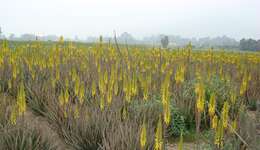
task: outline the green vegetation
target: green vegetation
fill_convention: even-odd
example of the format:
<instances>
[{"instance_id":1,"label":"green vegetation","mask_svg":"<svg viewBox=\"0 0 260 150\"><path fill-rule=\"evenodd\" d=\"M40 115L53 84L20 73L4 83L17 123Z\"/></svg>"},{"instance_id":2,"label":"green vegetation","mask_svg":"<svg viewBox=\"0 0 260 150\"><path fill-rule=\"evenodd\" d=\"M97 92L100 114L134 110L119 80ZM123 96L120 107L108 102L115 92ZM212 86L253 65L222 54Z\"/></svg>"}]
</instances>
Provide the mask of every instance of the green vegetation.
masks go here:
<instances>
[{"instance_id":1,"label":"green vegetation","mask_svg":"<svg viewBox=\"0 0 260 150\"><path fill-rule=\"evenodd\" d=\"M66 42L61 37L59 42L16 42L0 41L0 91L2 97L0 101L0 149L55 149L61 146L74 150L94 150L98 149L111 150L139 150L153 149L157 150L168 149L171 139L178 143L174 148L185 149L185 142L192 142L195 149L209 149L218 150L250 148L255 148L255 144L252 139L252 132L248 132L254 128L242 122L247 122L253 124L246 115L249 109L254 110L256 100L260 98L260 54L251 52L214 51L211 49L207 50L193 51L191 43L183 48L175 50L168 49L152 48L141 46L129 46L103 43L101 37L99 42L90 44ZM33 113L31 120L41 120L36 123L46 125L55 135L56 141L44 136L41 129L28 120L28 113ZM54 142L59 140L59 144Z\"/></svg>"}]
</instances>

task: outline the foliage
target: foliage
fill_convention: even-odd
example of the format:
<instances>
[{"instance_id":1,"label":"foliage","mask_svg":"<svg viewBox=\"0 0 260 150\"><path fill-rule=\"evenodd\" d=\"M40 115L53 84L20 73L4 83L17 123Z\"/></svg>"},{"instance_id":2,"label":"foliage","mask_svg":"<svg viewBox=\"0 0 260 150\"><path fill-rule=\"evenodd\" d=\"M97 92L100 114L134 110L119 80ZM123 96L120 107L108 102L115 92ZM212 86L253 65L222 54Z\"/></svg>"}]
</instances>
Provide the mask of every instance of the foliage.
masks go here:
<instances>
[{"instance_id":1,"label":"foliage","mask_svg":"<svg viewBox=\"0 0 260 150\"><path fill-rule=\"evenodd\" d=\"M184 135L188 133L190 131L188 131L184 116L179 112L178 111L176 108L172 108L171 114L172 112L172 118L171 123L168 130L169 130L169 134L172 134L170 135L177 137L175 136L180 136L181 134Z\"/></svg>"},{"instance_id":2,"label":"foliage","mask_svg":"<svg viewBox=\"0 0 260 150\"><path fill-rule=\"evenodd\" d=\"M8 41L1 42L0 51L0 77L1 92L11 97L13 101L8 102L9 110L5 108L7 102L0 100L0 110L2 118L1 124L16 124L16 120L22 119L25 112L30 111L45 118L66 144L73 149L163 149L165 145L165 140L169 135L178 136L196 128L198 134L205 130L211 130L215 137L211 141L216 148L223 149L226 140L233 136L238 136L234 132L227 134L231 124L235 127L239 120L239 110L241 106L248 105L249 101L260 97L259 89L260 81L260 53L249 52L214 51L210 49L205 51L193 51L191 43L183 49L171 50L152 48L144 48L105 43L104 44L101 37L99 42L91 45L78 44L67 42L61 37L58 43L46 43L38 41L27 43L22 42L9 45Z\"/></svg>"},{"instance_id":3,"label":"foliage","mask_svg":"<svg viewBox=\"0 0 260 150\"><path fill-rule=\"evenodd\" d=\"M10 128L4 129L1 134L0 141L0 149L9 150L40 150L38 149L47 150L56 150L56 146L52 146L52 144L46 139L44 139L38 131L34 129L30 129L26 127L12 127Z\"/></svg>"},{"instance_id":4,"label":"foliage","mask_svg":"<svg viewBox=\"0 0 260 150\"><path fill-rule=\"evenodd\" d=\"M169 39L168 36L164 36L161 40L161 44L163 48L167 48L169 43Z\"/></svg>"},{"instance_id":5,"label":"foliage","mask_svg":"<svg viewBox=\"0 0 260 150\"><path fill-rule=\"evenodd\" d=\"M246 50L255 51L259 51L260 49L260 40L248 39L243 39L241 40L240 41L240 45L239 45L241 50Z\"/></svg>"}]
</instances>

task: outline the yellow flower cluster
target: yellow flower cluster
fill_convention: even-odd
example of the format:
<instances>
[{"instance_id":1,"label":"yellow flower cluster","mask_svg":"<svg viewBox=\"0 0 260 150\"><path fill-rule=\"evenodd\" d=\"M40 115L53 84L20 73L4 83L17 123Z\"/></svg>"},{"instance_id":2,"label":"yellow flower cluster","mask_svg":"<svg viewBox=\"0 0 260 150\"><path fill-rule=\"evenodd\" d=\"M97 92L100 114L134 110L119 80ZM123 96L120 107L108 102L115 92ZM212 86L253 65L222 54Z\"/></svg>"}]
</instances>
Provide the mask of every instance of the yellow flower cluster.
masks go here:
<instances>
[{"instance_id":1,"label":"yellow flower cluster","mask_svg":"<svg viewBox=\"0 0 260 150\"><path fill-rule=\"evenodd\" d=\"M163 131L161 130L163 130L161 118L160 116L157 124L157 126L155 136L155 143L154 150L163 150Z\"/></svg>"},{"instance_id":2,"label":"yellow flower cluster","mask_svg":"<svg viewBox=\"0 0 260 150\"><path fill-rule=\"evenodd\" d=\"M161 94L163 107L164 115L164 122L167 124L165 125L169 125L170 121L171 114L170 107L170 94L169 90L170 86L170 82L171 72L167 72L167 75L166 73L165 78L163 82L162 81L161 90Z\"/></svg>"},{"instance_id":3,"label":"yellow flower cluster","mask_svg":"<svg viewBox=\"0 0 260 150\"><path fill-rule=\"evenodd\" d=\"M17 96L17 100L18 114L21 115L26 111L26 97L25 93L24 84L25 83L21 82L19 88Z\"/></svg>"},{"instance_id":4,"label":"yellow flower cluster","mask_svg":"<svg viewBox=\"0 0 260 150\"><path fill-rule=\"evenodd\" d=\"M221 115L223 123L223 127L226 129L228 125L229 115L229 110L230 106L227 100L226 102L225 100L224 105L225 106L223 106Z\"/></svg>"},{"instance_id":5,"label":"yellow flower cluster","mask_svg":"<svg viewBox=\"0 0 260 150\"><path fill-rule=\"evenodd\" d=\"M199 113L203 111L204 111L205 97L205 89L203 84L201 80L200 82L195 85L195 92L197 96L196 107Z\"/></svg>"},{"instance_id":6,"label":"yellow flower cluster","mask_svg":"<svg viewBox=\"0 0 260 150\"><path fill-rule=\"evenodd\" d=\"M216 101L215 98L215 93L212 93L210 96L209 107L208 105L208 110L210 117L213 117L215 114Z\"/></svg>"},{"instance_id":7,"label":"yellow flower cluster","mask_svg":"<svg viewBox=\"0 0 260 150\"><path fill-rule=\"evenodd\" d=\"M242 82L240 88L240 95L243 95L246 91L248 87L248 83L251 79L251 75L247 73L245 73L245 75L243 77Z\"/></svg>"},{"instance_id":8,"label":"yellow flower cluster","mask_svg":"<svg viewBox=\"0 0 260 150\"><path fill-rule=\"evenodd\" d=\"M141 147L143 150L146 144L147 138L147 136L146 125L144 121L141 128L140 141Z\"/></svg>"},{"instance_id":9,"label":"yellow flower cluster","mask_svg":"<svg viewBox=\"0 0 260 150\"><path fill-rule=\"evenodd\" d=\"M215 145L219 148L222 148L223 147L223 143L224 133L223 121L221 118L218 122L215 134L215 143L214 141Z\"/></svg>"},{"instance_id":10,"label":"yellow flower cluster","mask_svg":"<svg viewBox=\"0 0 260 150\"><path fill-rule=\"evenodd\" d=\"M176 72L175 77L176 84L180 84L180 83L184 82L185 69L184 65L180 65L182 66L179 66Z\"/></svg>"},{"instance_id":11,"label":"yellow flower cluster","mask_svg":"<svg viewBox=\"0 0 260 150\"><path fill-rule=\"evenodd\" d=\"M191 87L195 87L195 98L191 108L195 108L199 118L203 111L207 115L209 115L211 128L215 131L215 139L216 145L221 146L223 141L223 135L228 126L228 121L232 119L231 125L234 131L237 127L236 115L229 116L233 106L240 105L239 100L244 98L248 93L246 92L254 87L253 81L260 80L259 75L260 57L260 53L255 53L224 51L214 51L210 49L207 51L192 51L192 45L174 50L162 50L158 48L150 48L115 45L110 43L104 43L102 36L98 43L90 46L84 46L70 42L65 42L63 37L61 36L58 42L49 45L39 41L18 45L15 50L11 49L5 39L0 47L0 63L1 89L11 93L17 91L17 98L10 115L10 122L15 125L16 119L26 111L26 94L25 85L34 85L41 81L45 84L50 85L50 89L43 86L43 90L48 90L54 94L54 99L62 110L65 116L74 116L74 118L80 118L82 113L82 106L89 101L93 102L96 105L102 110L109 109L116 103L123 104L121 111L123 120L126 120L130 112L127 108L134 100L144 104L148 103L159 95L161 97L162 111L156 128L154 149L159 150L163 149L163 129L171 123L171 108L176 97L176 105L180 104L179 100L183 95L181 94L185 88L186 84L185 80L193 81L195 79L196 83L191 82ZM220 97L217 97L217 89L213 91L208 98L207 94L209 90L207 89L213 78L219 79L231 89L225 98L228 97L230 101L225 101L220 115L216 113L220 105ZM143 149L148 145L147 132L148 125L143 123L140 134L140 144ZM7 78L6 74L11 74Z\"/></svg>"}]
</instances>

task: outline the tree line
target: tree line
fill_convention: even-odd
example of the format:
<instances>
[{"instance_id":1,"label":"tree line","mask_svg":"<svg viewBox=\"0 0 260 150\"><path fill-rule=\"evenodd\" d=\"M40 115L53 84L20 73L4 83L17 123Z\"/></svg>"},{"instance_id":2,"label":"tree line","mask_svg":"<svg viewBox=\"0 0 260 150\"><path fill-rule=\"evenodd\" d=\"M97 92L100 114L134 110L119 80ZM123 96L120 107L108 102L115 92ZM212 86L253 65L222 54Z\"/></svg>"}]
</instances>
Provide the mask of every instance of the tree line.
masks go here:
<instances>
[{"instance_id":1,"label":"tree line","mask_svg":"<svg viewBox=\"0 0 260 150\"><path fill-rule=\"evenodd\" d=\"M260 38L259 40L249 39L244 39L240 40L240 46L239 44L240 50L245 50L256 51L260 51Z\"/></svg>"}]
</instances>

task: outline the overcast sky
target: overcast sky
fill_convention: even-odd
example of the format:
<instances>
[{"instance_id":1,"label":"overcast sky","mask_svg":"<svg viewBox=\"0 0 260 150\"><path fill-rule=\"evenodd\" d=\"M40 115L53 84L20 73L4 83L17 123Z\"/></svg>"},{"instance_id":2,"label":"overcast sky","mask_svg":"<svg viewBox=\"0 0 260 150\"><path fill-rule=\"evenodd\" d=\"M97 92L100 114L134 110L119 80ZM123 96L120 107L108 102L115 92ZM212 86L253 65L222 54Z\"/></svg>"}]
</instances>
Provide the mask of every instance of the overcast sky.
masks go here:
<instances>
[{"instance_id":1,"label":"overcast sky","mask_svg":"<svg viewBox=\"0 0 260 150\"><path fill-rule=\"evenodd\" d=\"M23 33L31 33L41 35L54 34L59 35L63 35L67 37L73 37L77 35L82 39L88 36L109 35L113 35L114 29L117 33L128 32L138 38L145 36L155 35L160 33L178 35L185 37L203 37L208 36L212 37L226 35L238 39L243 37L260 38L260 0L0 0L0 25L4 33L8 34L13 33L19 35Z\"/></svg>"}]
</instances>

